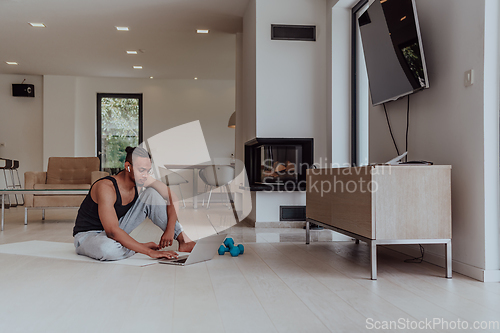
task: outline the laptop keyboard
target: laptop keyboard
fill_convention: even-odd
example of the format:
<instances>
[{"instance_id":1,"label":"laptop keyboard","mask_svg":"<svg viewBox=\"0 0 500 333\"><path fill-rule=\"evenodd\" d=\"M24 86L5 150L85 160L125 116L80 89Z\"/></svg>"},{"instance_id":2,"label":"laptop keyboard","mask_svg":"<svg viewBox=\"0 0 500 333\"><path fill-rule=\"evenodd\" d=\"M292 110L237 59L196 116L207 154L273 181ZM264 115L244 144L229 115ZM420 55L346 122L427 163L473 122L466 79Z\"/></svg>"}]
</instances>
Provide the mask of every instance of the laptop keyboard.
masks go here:
<instances>
[{"instance_id":1,"label":"laptop keyboard","mask_svg":"<svg viewBox=\"0 0 500 333\"><path fill-rule=\"evenodd\" d=\"M188 258L183 258L185 259L174 260L171 262L181 263L185 263L187 259Z\"/></svg>"}]
</instances>

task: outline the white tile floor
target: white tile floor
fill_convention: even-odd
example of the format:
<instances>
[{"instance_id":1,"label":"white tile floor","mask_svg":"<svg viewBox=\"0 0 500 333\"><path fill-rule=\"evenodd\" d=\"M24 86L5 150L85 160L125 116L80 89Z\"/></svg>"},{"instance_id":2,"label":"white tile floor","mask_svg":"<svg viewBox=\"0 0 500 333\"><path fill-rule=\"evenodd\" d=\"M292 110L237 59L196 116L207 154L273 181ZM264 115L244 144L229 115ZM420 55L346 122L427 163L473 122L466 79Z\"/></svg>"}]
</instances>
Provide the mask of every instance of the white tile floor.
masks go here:
<instances>
[{"instance_id":1,"label":"white tile floor","mask_svg":"<svg viewBox=\"0 0 500 333\"><path fill-rule=\"evenodd\" d=\"M99 264L15 255L0 254L0 332L308 332L367 332L367 322L405 320L414 322L437 319L454 322L459 319L473 325L474 321L500 321L500 283L485 284L454 273L453 279L444 279L444 269L430 264L406 264L404 255L382 247L379 252L378 281L370 281L368 247L362 243L357 245L352 242L331 242L331 231L313 232L313 244L304 245L305 233L302 229L259 229L238 225L228 230L237 243L245 244L245 254L236 258L216 255L212 261L185 267L162 265L139 267ZM72 242L71 233L76 210L47 210L45 223L40 221L41 211L30 212L29 226L23 226L23 207L7 210L5 230L0 233L0 244L33 240ZM180 211L180 220L190 237L197 238L211 234L213 229L203 208L196 211L188 208ZM162 232L150 222L144 222L132 235L139 241L158 240ZM208 213L211 222L218 227L231 224L231 212L221 205L215 205ZM457 331L438 326L424 331ZM399 332L405 329L377 330Z\"/></svg>"}]
</instances>

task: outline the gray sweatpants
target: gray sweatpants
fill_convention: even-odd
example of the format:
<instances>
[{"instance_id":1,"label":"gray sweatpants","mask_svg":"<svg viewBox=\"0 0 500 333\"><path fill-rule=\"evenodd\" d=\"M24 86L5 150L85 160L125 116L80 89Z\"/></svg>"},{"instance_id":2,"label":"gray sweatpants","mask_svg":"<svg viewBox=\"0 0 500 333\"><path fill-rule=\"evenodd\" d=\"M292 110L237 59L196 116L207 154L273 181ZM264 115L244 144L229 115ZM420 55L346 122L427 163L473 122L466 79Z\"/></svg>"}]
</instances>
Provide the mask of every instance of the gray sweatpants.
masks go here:
<instances>
[{"instance_id":1,"label":"gray sweatpants","mask_svg":"<svg viewBox=\"0 0 500 333\"><path fill-rule=\"evenodd\" d=\"M164 231L167 226L168 218L165 201L161 195L153 188L147 188L141 192L136 202L126 214L119 221L120 228L129 234L148 217L159 227ZM74 238L74 243L77 254L86 256L103 261L118 260L127 258L136 253L116 241L107 237L105 231L88 231L76 234ZM175 226L174 239L176 239L183 229L178 220Z\"/></svg>"}]
</instances>

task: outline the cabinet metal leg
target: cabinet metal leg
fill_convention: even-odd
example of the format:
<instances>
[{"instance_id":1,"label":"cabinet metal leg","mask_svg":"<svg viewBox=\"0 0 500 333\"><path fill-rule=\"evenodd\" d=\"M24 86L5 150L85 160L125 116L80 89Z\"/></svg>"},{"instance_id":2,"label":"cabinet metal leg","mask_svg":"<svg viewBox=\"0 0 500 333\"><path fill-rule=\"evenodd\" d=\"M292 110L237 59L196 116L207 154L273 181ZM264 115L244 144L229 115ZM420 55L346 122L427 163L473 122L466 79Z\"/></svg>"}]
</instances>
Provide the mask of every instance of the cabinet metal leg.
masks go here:
<instances>
[{"instance_id":1,"label":"cabinet metal leg","mask_svg":"<svg viewBox=\"0 0 500 333\"><path fill-rule=\"evenodd\" d=\"M371 264L371 279L373 280L377 280L377 253L376 246L377 246L376 242L371 241L370 244Z\"/></svg>"},{"instance_id":2,"label":"cabinet metal leg","mask_svg":"<svg viewBox=\"0 0 500 333\"><path fill-rule=\"evenodd\" d=\"M452 251L451 240L446 243L445 242L446 261L446 266L445 264L446 272L446 278L452 278Z\"/></svg>"},{"instance_id":3,"label":"cabinet metal leg","mask_svg":"<svg viewBox=\"0 0 500 333\"><path fill-rule=\"evenodd\" d=\"M42 220L45 220L45 209L42 209Z\"/></svg>"},{"instance_id":4,"label":"cabinet metal leg","mask_svg":"<svg viewBox=\"0 0 500 333\"><path fill-rule=\"evenodd\" d=\"M28 223L28 209L29 208L25 207L25 215L24 224L27 225Z\"/></svg>"},{"instance_id":5,"label":"cabinet metal leg","mask_svg":"<svg viewBox=\"0 0 500 333\"><path fill-rule=\"evenodd\" d=\"M355 244L359 244L360 240L359 242L359 239L355 239Z\"/></svg>"},{"instance_id":6,"label":"cabinet metal leg","mask_svg":"<svg viewBox=\"0 0 500 333\"><path fill-rule=\"evenodd\" d=\"M306 244L310 244L310 222L308 221L306 221Z\"/></svg>"}]
</instances>

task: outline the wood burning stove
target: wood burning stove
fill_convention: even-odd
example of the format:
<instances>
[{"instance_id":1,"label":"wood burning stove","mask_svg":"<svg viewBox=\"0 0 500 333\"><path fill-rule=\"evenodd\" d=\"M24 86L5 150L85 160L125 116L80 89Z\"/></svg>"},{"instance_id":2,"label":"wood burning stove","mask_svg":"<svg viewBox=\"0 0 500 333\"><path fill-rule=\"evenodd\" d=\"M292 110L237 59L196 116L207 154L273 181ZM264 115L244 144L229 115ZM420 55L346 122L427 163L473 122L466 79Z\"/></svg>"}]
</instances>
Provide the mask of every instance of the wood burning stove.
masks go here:
<instances>
[{"instance_id":1,"label":"wood burning stove","mask_svg":"<svg viewBox=\"0 0 500 333\"><path fill-rule=\"evenodd\" d=\"M250 188L253 191L277 191L281 190L292 191L302 191L306 189L306 170L313 167L313 138L256 138L245 143L245 167L247 171Z\"/></svg>"}]
</instances>

